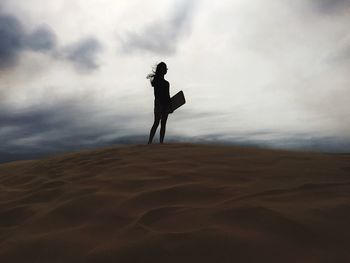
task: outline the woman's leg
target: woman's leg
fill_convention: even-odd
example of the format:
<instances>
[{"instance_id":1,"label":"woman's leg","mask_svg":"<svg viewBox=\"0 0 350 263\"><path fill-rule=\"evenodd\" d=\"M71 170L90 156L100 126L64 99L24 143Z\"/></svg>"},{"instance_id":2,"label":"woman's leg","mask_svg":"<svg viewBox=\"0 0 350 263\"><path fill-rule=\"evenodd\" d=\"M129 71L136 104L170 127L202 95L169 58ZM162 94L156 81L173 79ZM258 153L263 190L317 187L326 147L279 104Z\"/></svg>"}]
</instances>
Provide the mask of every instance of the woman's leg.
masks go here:
<instances>
[{"instance_id":1,"label":"woman's leg","mask_svg":"<svg viewBox=\"0 0 350 263\"><path fill-rule=\"evenodd\" d=\"M160 120L161 118L161 114L155 112L154 115L154 123L150 131L150 134L148 144L151 144L153 140L153 138L159 125Z\"/></svg>"},{"instance_id":2,"label":"woman's leg","mask_svg":"<svg viewBox=\"0 0 350 263\"><path fill-rule=\"evenodd\" d=\"M168 116L168 113L163 113L165 114L162 114L161 118L161 122L160 137L160 141L161 145L163 143L166 129L166 125Z\"/></svg>"}]
</instances>

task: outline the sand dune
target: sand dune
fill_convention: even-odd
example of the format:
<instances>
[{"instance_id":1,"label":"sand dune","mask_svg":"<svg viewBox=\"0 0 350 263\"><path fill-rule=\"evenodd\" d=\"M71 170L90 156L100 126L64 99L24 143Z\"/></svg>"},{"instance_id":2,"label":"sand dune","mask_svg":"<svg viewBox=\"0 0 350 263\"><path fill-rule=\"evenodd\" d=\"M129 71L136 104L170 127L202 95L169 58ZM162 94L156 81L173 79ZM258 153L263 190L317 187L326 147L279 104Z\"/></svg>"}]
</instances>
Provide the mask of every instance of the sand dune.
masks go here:
<instances>
[{"instance_id":1,"label":"sand dune","mask_svg":"<svg viewBox=\"0 0 350 263\"><path fill-rule=\"evenodd\" d=\"M21 161L0 165L0 262L36 262L119 262L276 262L350 262L350 155L293 152L218 146L182 144L167 144L163 145L136 145L101 149L67 154L36 161Z\"/></svg>"}]
</instances>

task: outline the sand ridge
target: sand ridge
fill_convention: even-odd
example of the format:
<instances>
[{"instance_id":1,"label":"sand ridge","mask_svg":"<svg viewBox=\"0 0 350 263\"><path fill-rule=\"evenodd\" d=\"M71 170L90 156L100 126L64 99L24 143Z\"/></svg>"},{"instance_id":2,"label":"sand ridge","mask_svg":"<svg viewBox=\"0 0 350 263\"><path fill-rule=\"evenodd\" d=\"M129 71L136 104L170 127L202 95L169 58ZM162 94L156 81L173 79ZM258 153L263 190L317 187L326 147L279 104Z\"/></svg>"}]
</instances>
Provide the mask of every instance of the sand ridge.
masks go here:
<instances>
[{"instance_id":1,"label":"sand ridge","mask_svg":"<svg viewBox=\"0 0 350 263\"><path fill-rule=\"evenodd\" d=\"M350 236L350 155L343 155L284 151L209 145L179 144L135 145L76 152L33 161L21 161L0 165L0 262L194 262L350 262L349 244Z\"/></svg>"}]
</instances>

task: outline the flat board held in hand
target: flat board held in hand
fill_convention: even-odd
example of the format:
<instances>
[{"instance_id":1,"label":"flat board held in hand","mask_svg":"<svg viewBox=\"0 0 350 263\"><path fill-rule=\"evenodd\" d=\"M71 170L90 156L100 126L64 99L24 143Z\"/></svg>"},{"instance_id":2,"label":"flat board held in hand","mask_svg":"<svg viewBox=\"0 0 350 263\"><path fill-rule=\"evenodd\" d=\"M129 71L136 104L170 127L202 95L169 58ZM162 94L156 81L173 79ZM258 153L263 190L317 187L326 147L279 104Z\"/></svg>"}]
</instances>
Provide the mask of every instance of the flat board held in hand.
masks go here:
<instances>
[{"instance_id":1,"label":"flat board held in hand","mask_svg":"<svg viewBox=\"0 0 350 263\"><path fill-rule=\"evenodd\" d=\"M171 98L171 110L174 111L186 103L183 91L181 91L179 92Z\"/></svg>"}]
</instances>

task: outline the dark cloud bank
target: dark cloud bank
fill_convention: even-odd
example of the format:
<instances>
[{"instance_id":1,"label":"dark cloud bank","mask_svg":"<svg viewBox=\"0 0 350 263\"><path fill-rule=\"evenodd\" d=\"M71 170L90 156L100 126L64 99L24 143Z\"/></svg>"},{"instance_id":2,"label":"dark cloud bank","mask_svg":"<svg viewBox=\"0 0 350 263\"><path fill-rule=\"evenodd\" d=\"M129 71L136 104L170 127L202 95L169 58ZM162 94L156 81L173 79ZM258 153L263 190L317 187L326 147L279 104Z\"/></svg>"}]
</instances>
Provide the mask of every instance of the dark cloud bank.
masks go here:
<instances>
[{"instance_id":1,"label":"dark cloud bank","mask_svg":"<svg viewBox=\"0 0 350 263\"><path fill-rule=\"evenodd\" d=\"M0 69L6 69L16 66L19 57L22 51L44 52L59 59L64 59L71 62L81 71L91 71L97 69L98 65L96 61L98 53L102 50L102 46L96 38L92 37L85 38L78 41L65 47L58 47L58 44L56 36L50 28L43 26L37 28L31 32L27 32L22 24L15 16L7 14L0 13Z\"/></svg>"},{"instance_id":2,"label":"dark cloud bank","mask_svg":"<svg viewBox=\"0 0 350 263\"><path fill-rule=\"evenodd\" d=\"M27 33L24 29L20 22L13 16L4 14L0 14L0 68L4 68L11 67L15 65L20 52L24 50L30 50L38 52L43 52L51 50L56 46L56 38L54 34L47 28L43 27L38 28L32 32Z\"/></svg>"},{"instance_id":3,"label":"dark cloud bank","mask_svg":"<svg viewBox=\"0 0 350 263\"><path fill-rule=\"evenodd\" d=\"M137 120L139 116L124 116L112 113L100 116L95 112L89 112L80 106L78 101L66 101L58 104L45 107L28 109L21 112L0 108L0 139L2 143L0 147L0 163L25 159L34 159L56 154L73 151L110 146L118 144L146 144L148 137L148 129L138 131L127 128L130 121ZM179 136L167 136L166 142L178 142L235 145L251 147L303 150L312 150L328 152L350 152L350 141L334 137L311 137L307 134L285 135L276 134L272 131L260 131L250 132L238 133L230 135L214 134L202 136L183 137ZM156 143L158 139L154 138Z\"/></svg>"},{"instance_id":4,"label":"dark cloud bank","mask_svg":"<svg viewBox=\"0 0 350 263\"><path fill-rule=\"evenodd\" d=\"M81 107L81 103L72 100L45 107L27 109L24 111L12 111L4 108L0 109L0 140L2 143L0 147L0 163L14 160L35 158L54 153L58 153L94 147L102 147L116 142L115 139L105 139L105 136L115 138L114 134L119 134L117 143L124 143L128 141L122 138L127 134L117 127L125 127L132 116L120 116L116 114L98 116L97 112L89 112ZM105 125L109 123L117 124L115 125Z\"/></svg>"}]
</instances>

